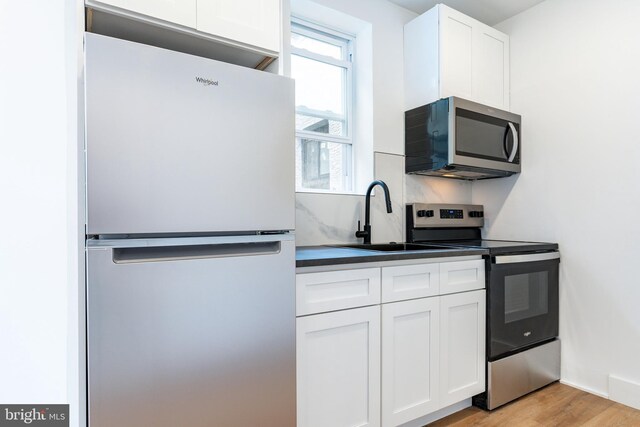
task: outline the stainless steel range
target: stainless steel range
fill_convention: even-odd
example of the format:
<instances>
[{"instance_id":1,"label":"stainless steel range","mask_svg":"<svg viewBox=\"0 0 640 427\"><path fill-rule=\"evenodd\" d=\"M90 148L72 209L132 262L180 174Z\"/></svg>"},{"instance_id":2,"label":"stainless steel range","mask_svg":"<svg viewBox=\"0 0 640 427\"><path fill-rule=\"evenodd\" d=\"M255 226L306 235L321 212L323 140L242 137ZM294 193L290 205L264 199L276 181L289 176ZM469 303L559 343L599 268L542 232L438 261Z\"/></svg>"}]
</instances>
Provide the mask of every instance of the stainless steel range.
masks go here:
<instances>
[{"instance_id":1,"label":"stainless steel range","mask_svg":"<svg viewBox=\"0 0 640 427\"><path fill-rule=\"evenodd\" d=\"M474 405L491 410L559 379L560 375L560 342L558 338L559 308L559 264L560 258L557 243L548 243L496 240L485 240L481 238L481 229L484 224L484 210L482 205L434 204L411 204L406 207L407 241L413 243L435 243L448 246L481 248L486 250L487 316L486 346L487 352L487 391L474 397Z\"/></svg>"}]
</instances>

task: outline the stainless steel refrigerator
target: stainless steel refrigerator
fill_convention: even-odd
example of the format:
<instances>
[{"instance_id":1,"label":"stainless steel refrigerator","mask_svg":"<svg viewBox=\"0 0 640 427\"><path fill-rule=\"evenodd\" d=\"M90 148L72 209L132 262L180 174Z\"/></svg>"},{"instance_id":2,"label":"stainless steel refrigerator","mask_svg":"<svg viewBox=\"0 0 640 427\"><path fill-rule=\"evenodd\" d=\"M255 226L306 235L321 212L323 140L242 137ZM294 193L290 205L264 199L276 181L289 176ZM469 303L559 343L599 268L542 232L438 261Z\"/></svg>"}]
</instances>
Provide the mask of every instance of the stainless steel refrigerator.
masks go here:
<instances>
[{"instance_id":1,"label":"stainless steel refrigerator","mask_svg":"<svg viewBox=\"0 0 640 427\"><path fill-rule=\"evenodd\" d=\"M207 59L88 33L85 37L85 87L86 105L88 410L90 427L121 426L295 426L295 297L294 192L294 87L291 79Z\"/></svg>"}]
</instances>

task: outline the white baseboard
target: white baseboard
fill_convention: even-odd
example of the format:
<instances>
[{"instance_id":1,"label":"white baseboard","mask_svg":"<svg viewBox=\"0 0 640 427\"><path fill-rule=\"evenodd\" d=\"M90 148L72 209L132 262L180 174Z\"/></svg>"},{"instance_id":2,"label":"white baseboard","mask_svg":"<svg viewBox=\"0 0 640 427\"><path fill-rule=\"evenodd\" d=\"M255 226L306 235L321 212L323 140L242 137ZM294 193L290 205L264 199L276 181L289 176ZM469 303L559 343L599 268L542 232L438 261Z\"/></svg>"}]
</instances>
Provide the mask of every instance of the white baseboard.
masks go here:
<instances>
[{"instance_id":1,"label":"white baseboard","mask_svg":"<svg viewBox=\"0 0 640 427\"><path fill-rule=\"evenodd\" d=\"M407 422L400 427L422 427L427 425L440 419L448 416L471 406L471 398L462 401L441 409L426 416Z\"/></svg>"},{"instance_id":2,"label":"white baseboard","mask_svg":"<svg viewBox=\"0 0 640 427\"><path fill-rule=\"evenodd\" d=\"M608 399L609 399L609 396L605 393L580 385L562 379L558 382L569 386L586 392L601 397Z\"/></svg>"},{"instance_id":3,"label":"white baseboard","mask_svg":"<svg viewBox=\"0 0 640 427\"><path fill-rule=\"evenodd\" d=\"M633 382L611 375L609 377L609 399L636 409L640 409L640 384Z\"/></svg>"}]
</instances>

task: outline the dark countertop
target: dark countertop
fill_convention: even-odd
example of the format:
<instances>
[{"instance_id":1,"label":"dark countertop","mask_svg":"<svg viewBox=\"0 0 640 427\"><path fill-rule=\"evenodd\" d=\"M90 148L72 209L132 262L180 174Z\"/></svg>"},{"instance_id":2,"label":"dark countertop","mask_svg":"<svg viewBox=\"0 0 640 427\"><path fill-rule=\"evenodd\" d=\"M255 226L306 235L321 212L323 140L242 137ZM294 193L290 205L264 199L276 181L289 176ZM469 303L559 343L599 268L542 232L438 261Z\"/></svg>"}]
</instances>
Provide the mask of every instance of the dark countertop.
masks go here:
<instances>
[{"instance_id":1,"label":"dark countertop","mask_svg":"<svg viewBox=\"0 0 640 427\"><path fill-rule=\"evenodd\" d=\"M395 252L376 251L343 247L321 246L304 246L296 248L296 267L311 267L346 264L389 261L450 257L477 255L485 255L489 253L487 250L470 248L433 249L409 251Z\"/></svg>"}]
</instances>

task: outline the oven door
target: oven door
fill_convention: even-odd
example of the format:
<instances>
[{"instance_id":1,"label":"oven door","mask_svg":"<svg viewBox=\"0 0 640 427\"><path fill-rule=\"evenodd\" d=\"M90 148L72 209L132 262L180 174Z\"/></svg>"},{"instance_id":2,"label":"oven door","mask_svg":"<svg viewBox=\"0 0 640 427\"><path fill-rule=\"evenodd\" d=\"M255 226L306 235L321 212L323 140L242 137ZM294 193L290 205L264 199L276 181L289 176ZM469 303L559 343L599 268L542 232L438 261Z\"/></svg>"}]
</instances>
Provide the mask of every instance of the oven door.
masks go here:
<instances>
[{"instance_id":1,"label":"oven door","mask_svg":"<svg viewBox=\"0 0 640 427\"><path fill-rule=\"evenodd\" d=\"M484 105L458 98L452 97L450 101L450 112L453 116L450 122L449 136L456 146L449 152L453 157L450 161L451 163L487 169L500 170L517 173L521 171L520 164L521 141L520 134L521 117L519 115L489 107Z\"/></svg>"},{"instance_id":2,"label":"oven door","mask_svg":"<svg viewBox=\"0 0 640 427\"><path fill-rule=\"evenodd\" d=\"M548 252L533 254L494 256L489 267L488 296L488 323L487 344L489 360L495 360L512 353L520 349L558 336L559 312L559 252Z\"/></svg>"}]
</instances>

